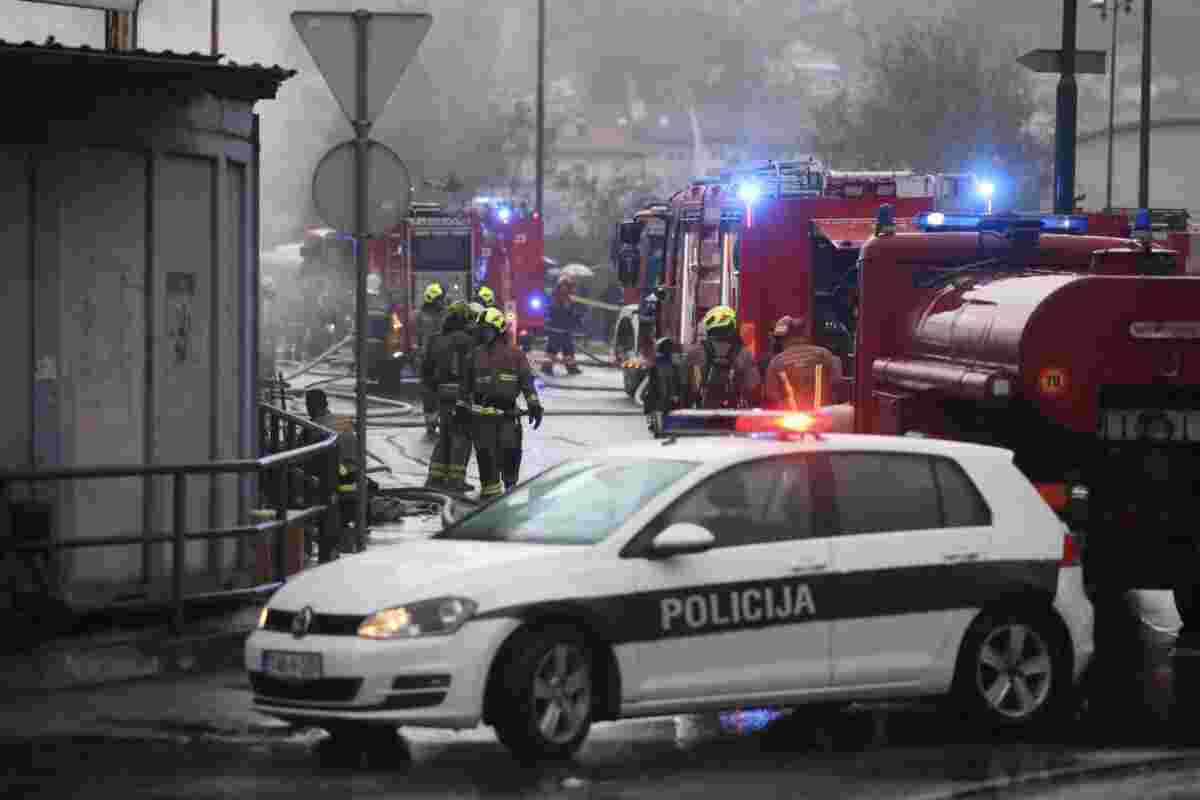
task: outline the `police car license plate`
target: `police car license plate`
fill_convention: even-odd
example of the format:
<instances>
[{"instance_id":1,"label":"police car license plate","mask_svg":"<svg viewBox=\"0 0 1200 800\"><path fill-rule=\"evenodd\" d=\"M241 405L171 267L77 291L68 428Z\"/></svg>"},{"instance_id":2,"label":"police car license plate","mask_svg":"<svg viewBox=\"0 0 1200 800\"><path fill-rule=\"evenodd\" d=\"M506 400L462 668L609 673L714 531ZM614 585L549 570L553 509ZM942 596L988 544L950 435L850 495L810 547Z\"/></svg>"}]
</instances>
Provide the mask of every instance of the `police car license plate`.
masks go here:
<instances>
[{"instance_id":1,"label":"police car license plate","mask_svg":"<svg viewBox=\"0 0 1200 800\"><path fill-rule=\"evenodd\" d=\"M312 680L321 678L323 673L322 657L321 653L303 653L280 651L264 651L262 658L263 671L270 676L287 679L298 680Z\"/></svg>"}]
</instances>

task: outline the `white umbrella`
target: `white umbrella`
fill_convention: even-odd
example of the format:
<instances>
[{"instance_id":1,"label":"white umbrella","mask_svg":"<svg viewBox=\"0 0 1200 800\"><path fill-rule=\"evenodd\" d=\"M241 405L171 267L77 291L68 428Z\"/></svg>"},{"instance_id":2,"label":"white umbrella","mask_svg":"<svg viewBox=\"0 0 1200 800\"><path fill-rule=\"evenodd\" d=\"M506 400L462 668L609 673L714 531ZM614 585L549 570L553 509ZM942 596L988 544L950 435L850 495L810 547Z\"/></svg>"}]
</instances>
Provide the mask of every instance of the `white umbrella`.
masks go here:
<instances>
[{"instance_id":1,"label":"white umbrella","mask_svg":"<svg viewBox=\"0 0 1200 800\"><path fill-rule=\"evenodd\" d=\"M575 263L562 268L561 274L576 278L591 278L595 276L592 270L584 265Z\"/></svg>"}]
</instances>

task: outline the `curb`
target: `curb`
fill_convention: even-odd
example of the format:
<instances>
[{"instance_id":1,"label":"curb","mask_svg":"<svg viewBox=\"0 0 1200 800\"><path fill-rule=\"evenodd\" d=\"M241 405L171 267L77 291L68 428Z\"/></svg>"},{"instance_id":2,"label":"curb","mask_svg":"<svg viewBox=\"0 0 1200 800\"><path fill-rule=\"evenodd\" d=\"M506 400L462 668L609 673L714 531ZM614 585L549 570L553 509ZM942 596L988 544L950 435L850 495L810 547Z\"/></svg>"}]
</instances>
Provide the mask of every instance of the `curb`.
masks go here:
<instances>
[{"instance_id":1,"label":"curb","mask_svg":"<svg viewBox=\"0 0 1200 800\"><path fill-rule=\"evenodd\" d=\"M1192 749L1185 753L1166 753L1142 756L1125 762L1096 765L1080 765L1036 772L1024 775L989 779L963 788L932 792L913 796L915 800L956 800L996 795L1013 790L1033 790L1039 788L1048 788L1078 779L1095 779L1135 773L1146 768L1173 767L1200 764L1200 749Z\"/></svg>"},{"instance_id":2,"label":"curb","mask_svg":"<svg viewBox=\"0 0 1200 800\"><path fill-rule=\"evenodd\" d=\"M256 625L239 620L236 625L221 631L195 634L172 638L161 638L161 633L142 633L124 640L106 643L86 642L72 646L52 646L41 650L0 659L0 672L8 691L34 694L95 687L109 684L170 675L216 672L241 665L245 641ZM251 609L251 616L257 617L257 609Z\"/></svg>"}]
</instances>

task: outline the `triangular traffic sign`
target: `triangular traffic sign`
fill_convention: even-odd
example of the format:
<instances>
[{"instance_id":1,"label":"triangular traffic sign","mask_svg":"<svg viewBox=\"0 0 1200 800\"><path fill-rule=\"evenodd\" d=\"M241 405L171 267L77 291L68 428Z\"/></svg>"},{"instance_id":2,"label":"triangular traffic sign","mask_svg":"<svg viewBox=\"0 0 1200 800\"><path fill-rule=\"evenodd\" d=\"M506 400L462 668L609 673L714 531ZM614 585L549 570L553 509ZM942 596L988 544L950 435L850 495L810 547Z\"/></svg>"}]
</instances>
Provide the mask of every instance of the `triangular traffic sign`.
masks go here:
<instances>
[{"instance_id":1,"label":"triangular traffic sign","mask_svg":"<svg viewBox=\"0 0 1200 800\"><path fill-rule=\"evenodd\" d=\"M373 123L382 111L431 26L432 15L420 13L382 13L370 12L366 14L366 106L360 119L358 105L359 68L357 24L354 12L316 12L298 11L291 14L292 22L346 116L353 124L356 120Z\"/></svg>"}]
</instances>

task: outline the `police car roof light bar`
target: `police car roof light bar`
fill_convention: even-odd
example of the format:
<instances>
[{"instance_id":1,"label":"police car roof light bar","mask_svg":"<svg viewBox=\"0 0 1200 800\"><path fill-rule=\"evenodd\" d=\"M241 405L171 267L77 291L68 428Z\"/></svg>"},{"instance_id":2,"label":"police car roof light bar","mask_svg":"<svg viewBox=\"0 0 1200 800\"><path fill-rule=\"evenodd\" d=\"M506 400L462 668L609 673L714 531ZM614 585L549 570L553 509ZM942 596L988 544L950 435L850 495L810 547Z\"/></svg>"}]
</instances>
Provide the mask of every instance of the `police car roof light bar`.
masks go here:
<instances>
[{"instance_id":1,"label":"police car roof light bar","mask_svg":"<svg viewBox=\"0 0 1200 800\"><path fill-rule=\"evenodd\" d=\"M700 436L732 436L741 435L753 438L767 438L788 441L809 436L818 441L822 438L814 428L816 420L812 415L798 412L761 410L702 410L686 409L664 414L662 422L662 436L667 437Z\"/></svg>"}]
</instances>

